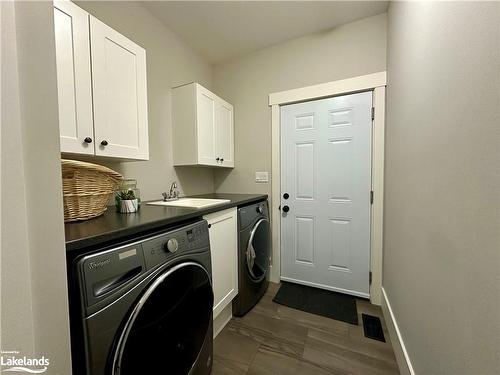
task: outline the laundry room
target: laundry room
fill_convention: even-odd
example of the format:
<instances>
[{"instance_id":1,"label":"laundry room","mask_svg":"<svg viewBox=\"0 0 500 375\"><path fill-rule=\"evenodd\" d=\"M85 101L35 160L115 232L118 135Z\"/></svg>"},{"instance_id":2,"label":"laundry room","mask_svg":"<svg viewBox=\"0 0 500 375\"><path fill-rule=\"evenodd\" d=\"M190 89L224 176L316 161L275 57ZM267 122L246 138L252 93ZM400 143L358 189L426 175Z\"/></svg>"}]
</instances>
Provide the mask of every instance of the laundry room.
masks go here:
<instances>
[{"instance_id":1,"label":"laundry room","mask_svg":"<svg viewBox=\"0 0 500 375\"><path fill-rule=\"evenodd\" d=\"M1 126L0 373L42 373L50 375L219 374L334 374L491 375L499 373L500 295L500 195L500 2L378 1L66 1L0 1L1 35Z\"/></svg>"}]
</instances>

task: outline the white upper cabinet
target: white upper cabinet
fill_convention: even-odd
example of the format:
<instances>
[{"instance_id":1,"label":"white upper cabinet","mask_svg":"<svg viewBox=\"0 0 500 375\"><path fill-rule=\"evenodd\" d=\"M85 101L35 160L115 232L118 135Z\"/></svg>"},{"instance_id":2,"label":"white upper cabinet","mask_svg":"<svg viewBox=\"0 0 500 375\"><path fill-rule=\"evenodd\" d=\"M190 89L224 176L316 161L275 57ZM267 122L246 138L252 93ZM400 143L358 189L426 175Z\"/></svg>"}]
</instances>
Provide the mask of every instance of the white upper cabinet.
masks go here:
<instances>
[{"instance_id":1,"label":"white upper cabinet","mask_svg":"<svg viewBox=\"0 0 500 375\"><path fill-rule=\"evenodd\" d=\"M144 49L70 2L54 2L54 11L58 85L61 152L93 155L126 159L146 160L149 158L148 139L146 53Z\"/></svg>"},{"instance_id":2,"label":"white upper cabinet","mask_svg":"<svg viewBox=\"0 0 500 375\"><path fill-rule=\"evenodd\" d=\"M93 90L94 124L96 143L96 155L138 159L148 159L148 133L146 67L146 51L142 48L119 33L94 17L90 15L92 78Z\"/></svg>"},{"instance_id":3,"label":"white upper cabinet","mask_svg":"<svg viewBox=\"0 0 500 375\"><path fill-rule=\"evenodd\" d=\"M217 166L216 132L216 119L217 97L208 90L203 87L198 85L196 88L196 106L197 130L198 160L198 164Z\"/></svg>"},{"instance_id":4,"label":"white upper cabinet","mask_svg":"<svg viewBox=\"0 0 500 375\"><path fill-rule=\"evenodd\" d=\"M218 157L220 158L220 162L223 166L234 167L234 140L233 109L232 105L220 99L216 108L216 118L217 118L215 131L216 137L216 146Z\"/></svg>"},{"instance_id":5,"label":"white upper cabinet","mask_svg":"<svg viewBox=\"0 0 500 375\"><path fill-rule=\"evenodd\" d=\"M178 87L172 90L173 151L175 166L188 165L200 165L218 167L234 167L234 121L233 106L220 98L209 90L197 83L193 83Z\"/></svg>"},{"instance_id":6,"label":"white upper cabinet","mask_svg":"<svg viewBox=\"0 0 500 375\"><path fill-rule=\"evenodd\" d=\"M58 95L59 109L60 139L61 151L66 152L84 154L94 154L94 137L92 111L92 99L90 54L89 21L88 13L69 1L54 2L55 39Z\"/></svg>"}]
</instances>

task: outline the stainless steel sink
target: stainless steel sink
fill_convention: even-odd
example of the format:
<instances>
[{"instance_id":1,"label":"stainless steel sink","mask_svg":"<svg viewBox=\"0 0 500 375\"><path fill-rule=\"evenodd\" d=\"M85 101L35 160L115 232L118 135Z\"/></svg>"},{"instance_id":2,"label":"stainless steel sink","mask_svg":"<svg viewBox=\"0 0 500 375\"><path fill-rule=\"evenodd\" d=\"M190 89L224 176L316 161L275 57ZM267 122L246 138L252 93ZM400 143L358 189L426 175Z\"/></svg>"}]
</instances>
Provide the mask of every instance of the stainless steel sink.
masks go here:
<instances>
[{"instance_id":1,"label":"stainless steel sink","mask_svg":"<svg viewBox=\"0 0 500 375\"><path fill-rule=\"evenodd\" d=\"M196 209L200 209L223 204L230 202L230 200L224 199L217 199L195 198L181 198L171 201L161 201L147 202L148 205L155 205L176 207L191 208Z\"/></svg>"}]
</instances>

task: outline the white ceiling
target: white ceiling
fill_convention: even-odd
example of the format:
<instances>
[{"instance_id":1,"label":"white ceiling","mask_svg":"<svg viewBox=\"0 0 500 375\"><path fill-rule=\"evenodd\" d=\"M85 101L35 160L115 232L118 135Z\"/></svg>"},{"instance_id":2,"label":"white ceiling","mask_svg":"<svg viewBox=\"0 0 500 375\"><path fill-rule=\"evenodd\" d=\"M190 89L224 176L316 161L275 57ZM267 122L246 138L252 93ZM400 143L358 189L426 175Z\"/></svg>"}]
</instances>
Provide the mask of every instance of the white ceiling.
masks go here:
<instances>
[{"instance_id":1,"label":"white ceiling","mask_svg":"<svg viewBox=\"0 0 500 375\"><path fill-rule=\"evenodd\" d=\"M329 29L355 20L386 12L389 1L147 1L141 3L168 27L180 36L205 59L213 64L311 33Z\"/></svg>"}]
</instances>

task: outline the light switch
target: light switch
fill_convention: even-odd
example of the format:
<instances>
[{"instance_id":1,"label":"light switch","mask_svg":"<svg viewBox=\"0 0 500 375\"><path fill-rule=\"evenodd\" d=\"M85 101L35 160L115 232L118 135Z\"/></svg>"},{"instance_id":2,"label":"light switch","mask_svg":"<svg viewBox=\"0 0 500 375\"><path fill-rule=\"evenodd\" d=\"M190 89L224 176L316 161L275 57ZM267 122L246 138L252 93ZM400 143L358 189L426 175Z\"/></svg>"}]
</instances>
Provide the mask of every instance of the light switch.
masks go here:
<instances>
[{"instance_id":1,"label":"light switch","mask_svg":"<svg viewBox=\"0 0 500 375\"><path fill-rule=\"evenodd\" d=\"M269 182L269 173L267 172L255 172L255 182L258 183L265 183Z\"/></svg>"}]
</instances>

